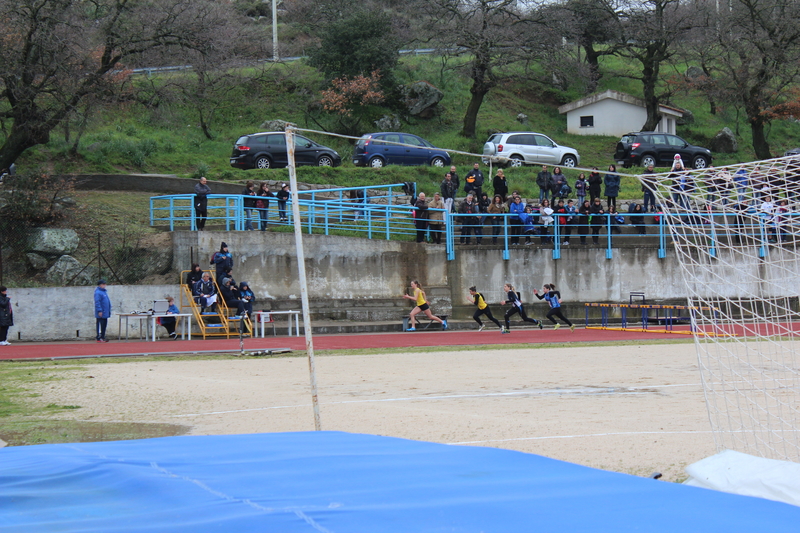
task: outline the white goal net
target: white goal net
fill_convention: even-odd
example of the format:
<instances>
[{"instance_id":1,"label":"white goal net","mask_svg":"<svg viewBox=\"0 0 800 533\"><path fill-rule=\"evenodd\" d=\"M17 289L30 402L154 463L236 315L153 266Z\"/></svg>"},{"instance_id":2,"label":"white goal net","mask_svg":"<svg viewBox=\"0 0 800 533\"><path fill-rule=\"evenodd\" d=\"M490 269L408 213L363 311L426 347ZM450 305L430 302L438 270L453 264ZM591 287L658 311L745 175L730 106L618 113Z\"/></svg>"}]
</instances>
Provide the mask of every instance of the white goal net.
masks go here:
<instances>
[{"instance_id":1,"label":"white goal net","mask_svg":"<svg viewBox=\"0 0 800 533\"><path fill-rule=\"evenodd\" d=\"M724 167L660 173L650 176L638 176L654 193L668 225L687 288L688 305L697 308L692 314L692 324L708 411L717 447L769 458L800 461L800 382L797 338L800 280L800 156L788 157Z\"/></svg>"}]
</instances>

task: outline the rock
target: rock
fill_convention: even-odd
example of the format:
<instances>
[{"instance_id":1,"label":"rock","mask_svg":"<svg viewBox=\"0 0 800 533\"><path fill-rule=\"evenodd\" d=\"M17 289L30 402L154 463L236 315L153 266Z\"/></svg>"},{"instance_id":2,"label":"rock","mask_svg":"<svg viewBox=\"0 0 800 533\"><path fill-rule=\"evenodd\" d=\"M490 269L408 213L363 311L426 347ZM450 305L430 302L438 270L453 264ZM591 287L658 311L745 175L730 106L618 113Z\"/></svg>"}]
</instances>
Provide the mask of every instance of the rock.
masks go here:
<instances>
[{"instance_id":1,"label":"rock","mask_svg":"<svg viewBox=\"0 0 800 533\"><path fill-rule=\"evenodd\" d=\"M442 91L426 81L418 81L413 83L401 86L401 91L404 98L404 102L407 107L410 114L422 118L430 118L436 115L436 108L444 96Z\"/></svg>"},{"instance_id":2,"label":"rock","mask_svg":"<svg viewBox=\"0 0 800 533\"><path fill-rule=\"evenodd\" d=\"M396 115L384 115L381 119L374 121L376 128L380 131L394 131L399 130L401 124L399 120Z\"/></svg>"},{"instance_id":3,"label":"rock","mask_svg":"<svg viewBox=\"0 0 800 533\"><path fill-rule=\"evenodd\" d=\"M31 252L35 252L47 255L56 255L60 256L72 253L77 249L80 242L77 232L71 229L39 228L33 228L28 235L28 242L27 251Z\"/></svg>"},{"instance_id":4,"label":"rock","mask_svg":"<svg viewBox=\"0 0 800 533\"><path fill-rule=\"evenodd\" d=\"M48 262L47 258L39 254L35 253L25 253L26 257L30 265L33 270L43 270L47 268Z\"/></svg>"},{"instance_id":5,"label":"rock","mask_svg":"<svg viewBox=\"0 0 800 533\"><path fill-rule=\"evenodd\" d=\"M692 80L696 80L706 76L702 69L696 66L691 66L687 68L685 74L686 78Z\"/></svg>"},{"instance_id":6,"label":"rock","mask_svg":"<svg viewBox=\"0 0 800 533\"><path fill-rule=\"evenodd\" d=\"M262 123L259 127L264 131L285 131L286 126L292 123L278 119L274 120L268 120Z\"/></svg>"},{"instance_id":7,"label":"rock","mask_svg":"<svg viewBox=\"0 0 800 533\"><path fill-rule=\"evenodd\" d=\"M168 273L172 266L172 249L148 248L132 248L116 252L125 258L124 262L125 268L117 271L121 282L125 284L133 284L138 283L143 279L155 275L160 275Z\"/></svg>"},{"instance_id":8,"label":"rock","mask_svg":"<svg viewBox=\"0 0 800 533\"><path fill-rule=\"evenodd\" d=\"M523 113L519 113L516 118L517 121L526 126L528 125L528 115Z\"/></svg>"},{"instance_id":9,"label":"rock","mask_svg":"<svg viewBox=\"0 0 800 533\"><path fill-rule=\"evenodd\" d=\"M92 266L84 266L72 256L66 255L62 255L51 268L47 271L45 276L48 283L56 285L91 286L97 284L98 275L98 271L96 267Z\"/></svg>"},{"instance_id":10,"label":"rock","mask_svg":"<svg viewBox=\"0 0 800 533\"><path fill-rule=\"evenodd\" d=\"M682 109L683 115L676 119L676 125L690 125L695 122L695 118L692 112L688 110Z\"/></svg>"},{"instance_id":11,"label":"rock","mask_svg":"<svg viewBox=\"0 0 800 533\"><path fill-rule=\"evenodd\" d=\"M714 152L727 153L734 153L738 151L738 143L733 132L729 128L725 127L715 135L711 140L709 144L709 149Z\"/></svg>"}]
</instances>

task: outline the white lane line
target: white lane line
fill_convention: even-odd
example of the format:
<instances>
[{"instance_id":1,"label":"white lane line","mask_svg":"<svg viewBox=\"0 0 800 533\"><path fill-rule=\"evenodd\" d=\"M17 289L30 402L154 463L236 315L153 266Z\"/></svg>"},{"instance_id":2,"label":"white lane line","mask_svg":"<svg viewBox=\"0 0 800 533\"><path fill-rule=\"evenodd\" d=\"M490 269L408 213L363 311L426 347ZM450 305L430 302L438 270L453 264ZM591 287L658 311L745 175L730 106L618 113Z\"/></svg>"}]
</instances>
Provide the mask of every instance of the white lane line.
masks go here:
<instances>
[{"instance_id":1,"label":"white lane line","mask_svg":"<svg viewBox=\"0 0 800 533\"><path fill-rule=\"evenodd\" d=\"M703 431L654 431L632 432L617 432L573 435L547 436L533 437L526 437L503 439L482 440L474 441L466 441L446 443L450 445L463 445L502 442L527 441L534 440L562 439L585 438L612 436L649 435L667 435L690 434L709 434L713 432L707 429Z\"/></svg>"},{"instance_id":2,"label":"white lane line","mask_svg":"<svg viewBox=\"0 0 800 533\"><path fill-rule=\"evenodd\" d=\"M350 400L331 402L322 402L321 405L335 405L367 403L401 402L456 399L532 396L595 395L631 395L652 394L655 390L673 387L700 387L700 383L695 384L680 384L651 386L625 387L611 387L573 388L504 392L497 393L463 394L428 396L374 399ZM172 415L172 418L207 416L236 413L252 412L279 409L287 409L306 408L309 404L300 404L298 405L290 405L274 406L184 414Z\"/></svg>"}]
</instances>

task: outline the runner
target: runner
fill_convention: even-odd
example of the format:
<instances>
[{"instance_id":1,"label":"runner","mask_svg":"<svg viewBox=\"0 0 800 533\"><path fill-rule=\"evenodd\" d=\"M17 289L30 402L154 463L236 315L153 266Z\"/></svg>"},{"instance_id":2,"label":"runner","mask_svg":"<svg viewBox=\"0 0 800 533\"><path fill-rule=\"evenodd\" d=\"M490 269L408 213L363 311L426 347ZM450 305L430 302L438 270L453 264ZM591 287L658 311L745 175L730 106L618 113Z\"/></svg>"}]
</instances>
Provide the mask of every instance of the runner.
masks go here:
<instances>
[{"instance_id":1,"label":"runner","mask_svg":"<svg viewBox=\"0 0 800 533\"><path fill-rule=\"evenodd\" d=\"M482 294L477 291L475 285L469 288L470 297L466 298L468 302L477 306L477 309L472 318L480 325L478 331L482 331L484 328L484 323L479 319L480 315L484 315L498 326L503 334L505 329L498 320L494 318L492 313Z\"/></svg>"},{"instance_id":2,"label":"runner","mask_svg":"<svg viewBox=\"0 0 800 533\"><path fill-rule=\"evenodd\" d=\"M405 331L416 331L415 324L416 326L415 316L422 311L427 317L433 321L436 321L442 324L442 329L447 331L448 327L447 322L432 314L425 294L418 280L411 281L411 285L414 290L414 294L412 295L404 294L403 297L415 301L416 305L409 314L410 322L410 327Z\"/></svg>"},{"instance_id":3,"label":"runner","mask_svg":"<svg viewBox=\"0 0 800 533\"><path fill-rule=\"evenodd\" d=\"M575 325L561 313L561 296L559 291L555 290L555 284L545 284L543 287L543 294L539 296L537 289L533 290L534 295L540 300L545 299L550 306L550 309L546 315L546 317L554 324L554 330L558 329L561 325L552 317L558 317L566 324L569 326L571 331L574 331Z\"/></svg>"},{"instance_id":4,"label":"runner","mask_svg":"<svg viewBox=\"0 0 800 533\"><path fill-rule=\"evenodd\" d=\"M523 320L534 324L538 324L539 328L544 329L541 321L528 317L526 314L518 293L514 289L512 285L508 283L504 285L504 290L507 291L507 301L501 301L501 305L505 305L508 301L512 306L504 315L505 323L505 329L502 333L510 333L510 317L517 313L519 313Z\"/></svg>"}]
</instances>

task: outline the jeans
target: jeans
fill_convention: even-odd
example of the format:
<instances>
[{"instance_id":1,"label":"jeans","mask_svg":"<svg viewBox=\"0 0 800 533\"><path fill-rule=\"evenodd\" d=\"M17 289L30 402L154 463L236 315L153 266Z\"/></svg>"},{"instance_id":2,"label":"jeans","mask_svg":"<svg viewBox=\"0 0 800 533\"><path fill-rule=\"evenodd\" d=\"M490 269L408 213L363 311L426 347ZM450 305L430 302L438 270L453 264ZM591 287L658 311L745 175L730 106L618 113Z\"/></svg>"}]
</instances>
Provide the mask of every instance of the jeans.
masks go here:
<instances>
[{"instance_id":1,"label":"jeans","mask_svg":"<svg viewBox=\"0 0 800 533\"><path fill-rule=\"evenodd\" d=\"M245 230L254 230L252 223L252 215L253 209L249 208L245 208L244 210L245 214Z\"/></svg>"},{"instance_id":2,"label":"jeans","mask_svg":"<svg viewBox=\"0 0 800 533\"><path fill-rule=\"evenodd\" d=\"M651 207L654 212L656 207L656 202L654 193L649 190L645 190L643 197L643 212L650 212Z\"/></svg>"}]
</instances>

